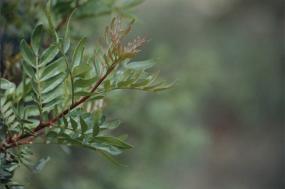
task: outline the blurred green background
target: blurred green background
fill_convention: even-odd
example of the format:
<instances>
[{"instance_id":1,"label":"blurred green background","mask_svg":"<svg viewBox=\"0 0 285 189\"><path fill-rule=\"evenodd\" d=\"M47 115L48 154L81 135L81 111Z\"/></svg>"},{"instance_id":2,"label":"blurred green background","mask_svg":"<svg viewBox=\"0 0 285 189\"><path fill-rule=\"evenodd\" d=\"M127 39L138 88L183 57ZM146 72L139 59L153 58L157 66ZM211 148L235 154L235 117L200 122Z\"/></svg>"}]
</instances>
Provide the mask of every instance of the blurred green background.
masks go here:
<instances>
[{"instance_id":1,"label":"blurred green background","mask_svg":"<svg viewBox=\"0 0 285 189\"><path fill-rule=\"evenodd\" d=\"M28 189L175 189L282 189L284 185L284 104L284 77L284 32L283 1L274 0L147 0L133 11L138 18L133 35L145 35L149 41L138 59L153 58L158 64L156 68L160 70L163 78L177 83L167 91L154 94L129 91L120 91L112 93L105 103L107 116L123 120L119 133L128 133L130 142L136 147L118 158L128 167L117 167L88 150L73 148L68 155L57 146L37 146L40 155L49 155L52 159L40 174L33 174L24 169L17 175L18 179L24 181ZM86 32L92 38L92 28L102 27L104 20L109 18L95 19L91 25L90 19L76 26L78 31Z\"/></svg>"}]
</instances>

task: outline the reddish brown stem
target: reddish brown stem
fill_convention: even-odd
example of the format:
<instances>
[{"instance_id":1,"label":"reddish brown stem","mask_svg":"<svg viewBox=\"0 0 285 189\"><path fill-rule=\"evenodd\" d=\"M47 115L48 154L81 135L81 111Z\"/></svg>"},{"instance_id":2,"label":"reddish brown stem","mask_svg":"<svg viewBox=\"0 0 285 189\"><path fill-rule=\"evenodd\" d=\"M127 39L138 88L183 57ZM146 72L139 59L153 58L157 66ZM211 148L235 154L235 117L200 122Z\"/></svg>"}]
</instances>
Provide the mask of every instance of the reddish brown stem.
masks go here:
<instances>
[{"instance_id":1,"label":"reddish brown stem","mask_svg":"<svg viewBox=\"0 0 285 189\"><path fill-rule=\"evenodd\" d=\"M44 129L48 127L51 127L58 121L71 111L83 103L87 101L90 97L91 96L85 96L73 104L67 109L66 109L57 116L54 118L45 122L41 122L36 128L34 128L32 132L24 135L19 135L15 137L8 137L5 141L0 144L0 151L4 151L7 149L17 146L30 143L33 139L40 135L44 133ZM116 66L121 60L119 59L113 63L108 69L104 75L99 79L91 90L90 93L92 93L96 91L96 90L114 69Z\"/></svg>"}]
</instances>

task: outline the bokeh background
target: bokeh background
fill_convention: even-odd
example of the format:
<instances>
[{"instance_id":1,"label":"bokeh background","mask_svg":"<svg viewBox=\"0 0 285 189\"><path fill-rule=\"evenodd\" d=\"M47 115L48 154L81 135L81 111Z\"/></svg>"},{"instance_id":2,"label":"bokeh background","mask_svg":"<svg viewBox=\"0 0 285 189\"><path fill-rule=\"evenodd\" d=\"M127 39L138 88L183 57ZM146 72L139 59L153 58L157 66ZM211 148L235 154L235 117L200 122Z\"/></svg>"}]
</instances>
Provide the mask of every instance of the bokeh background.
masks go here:
<instances>
[{"instance_id":1,"label":"bokeh background","mask_svg":"<svg viewBox=\"0 0 285 189\"><path fill-rule=\"evenodd\" d=\"M117 167L88 150L74 148L67 154L57 146L37 146L38 154L51 156L51 160L40 174L33 174L24 169L16 176L27 183L27 188L36 189L176 189L282 189L285 185L284 168L284 81L284 44L285 40L284 25L284 2L276 0L147 0L133 11L138 18L133 35L145 35L149 41L139 59L152 58L158 63L155 69L161 70L162 77L171 82L175 80L175 85L169 90L153 94L129 91L113 92L105 102L107 116L123 120L119 133L128 133L130 142L136 147L119 157L120 162L127 164L127 167ZM96 40L92 28L99 33L106 20L110 20L110 16L98 19L86 20L74 26L77 30L86 34L92 42Z\"/></svg>"}]
</instances>

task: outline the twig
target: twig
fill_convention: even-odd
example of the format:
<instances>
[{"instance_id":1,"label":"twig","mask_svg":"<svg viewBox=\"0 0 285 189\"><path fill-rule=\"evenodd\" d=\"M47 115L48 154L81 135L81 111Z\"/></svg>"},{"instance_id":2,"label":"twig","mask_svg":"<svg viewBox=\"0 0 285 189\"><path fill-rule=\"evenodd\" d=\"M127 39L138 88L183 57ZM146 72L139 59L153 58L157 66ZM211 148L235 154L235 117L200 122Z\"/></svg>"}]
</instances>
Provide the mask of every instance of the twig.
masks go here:
<instances>
[{"instance_id":1,"label":"twig","mask_svg":"<svg viewBox=\"0 0 285 189\"><path fill-rule=\"evenodd\" d=\"M13 138L10 137L0 144L0 151L5 151L6 149L13 148L13 147L25 144L29 144L33 139L40 135L44 133L44 129L48 127L51 127L58 121L71 111L83 103L87 101L90 97L91 96L85 96L73 104L68 108L66 109L57 116L56 117L45 122L40 122L38 126L30 133L23 135L14 136ZM121 59L117 59L108 69L104 75L99 79L91 90L90 93L92 93L96 91L96 90L114 69L118 63L122 61Z\"/></svg>"}]
</instances>

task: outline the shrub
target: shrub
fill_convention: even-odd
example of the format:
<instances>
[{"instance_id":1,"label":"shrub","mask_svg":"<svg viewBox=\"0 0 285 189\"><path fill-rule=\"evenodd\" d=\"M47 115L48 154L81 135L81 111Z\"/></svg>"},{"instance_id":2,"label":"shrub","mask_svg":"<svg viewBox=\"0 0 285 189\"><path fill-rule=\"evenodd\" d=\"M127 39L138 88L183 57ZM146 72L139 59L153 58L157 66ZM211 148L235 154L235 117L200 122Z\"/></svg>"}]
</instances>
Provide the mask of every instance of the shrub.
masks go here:
<instances>
[{"instance_id":1,"label":"shrub","mask_svg":"<svg viewBox=\"0 0 285 189\"><path fill-rule=\"evenodd\" d=\"M11 22L9 27L14 27L19 29L17 40L22 34L29 30L29 25L36 25L29 36L17 43L20 50L11 57L4 56L4 60L6 69L0 80L0 127L1 131L0 156L0 183L2 187L15 188L23 186L12 181L13 174L19 165L24 165L35 171L39 171L49 159L49 156L36 162L31 161L32 153L30 148L34 141L48 145L49 143L71 146L78 146L93 150L115 163L118 163L113 157L133 147L126 142L126 137L115 137L110 134L110 130L114 129L119 126L119 122L106 119L103 109L104 97L113 90L130 89L156 92L167 88L171 86L158 79L158 74L152 74L147 71L154 64L151 60L141 61L132 61L140 51L146 40L140 37L126 43L124 40L131 30L133 20L128 23L121 21L121 17L115 17L105 30L103 42L95 46L95 54L87 51L86 38L76 39L71 35L70 23L73 17L79 19L108 14L115 12L126 15L128 9L140 2L136 0L120 2L115 0L111 1L64 1L56 0L48 2L45 7L42 1L29 2L23 5L16 1L7 1L1 4L1 9L5 9L1 21ZM25 26L22 22L17 25L15 20L20 19L21 11L30 9L26 14L35 15ZM18 81L9 69L17 67L19 67ZM90 11L91 6L96 6L96 10ZM34 9L28 8L31 4ZM15 65L9 66L12 61ZM7 12L8 6L11 12ZM124 20L129 20L129 16Z\"/></svg>"}]
</instances>

